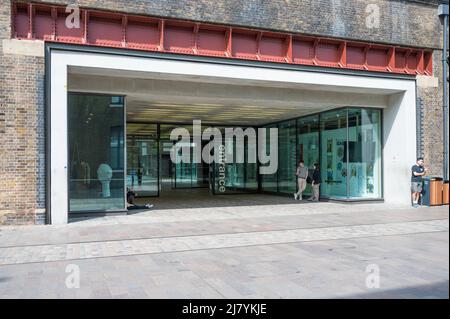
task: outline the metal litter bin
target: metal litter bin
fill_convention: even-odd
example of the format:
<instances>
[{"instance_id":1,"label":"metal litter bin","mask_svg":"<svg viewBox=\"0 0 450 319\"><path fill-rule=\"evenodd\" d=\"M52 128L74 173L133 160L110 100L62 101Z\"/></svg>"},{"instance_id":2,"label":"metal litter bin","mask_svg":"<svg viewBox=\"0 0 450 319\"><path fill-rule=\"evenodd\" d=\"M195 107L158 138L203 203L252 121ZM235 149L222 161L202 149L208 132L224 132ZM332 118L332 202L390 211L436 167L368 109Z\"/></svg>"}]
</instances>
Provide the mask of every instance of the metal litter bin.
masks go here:
<instances>
[{"instance_id":1,"label":"metal litter bin","mask_svg":"<svg viewBox=\"0 0 450 319\"><path fill-rule=\"evenodd\" d=\"M423 180L423 189L421 199L421 204L425 206L441 206L443 203L443 179L439 177L425 177Z\"/></svg>"},{"instance_id":2,"label":"metal litter bin","mask_svg":"<svg viewBox=\"0 0 450 319\"><path fill-rule=\"evenodd\" d=\"M449 205L449 181L447 180L448 181L444 181L443 188L443 205Z\"/></svg>"}]
</instances>

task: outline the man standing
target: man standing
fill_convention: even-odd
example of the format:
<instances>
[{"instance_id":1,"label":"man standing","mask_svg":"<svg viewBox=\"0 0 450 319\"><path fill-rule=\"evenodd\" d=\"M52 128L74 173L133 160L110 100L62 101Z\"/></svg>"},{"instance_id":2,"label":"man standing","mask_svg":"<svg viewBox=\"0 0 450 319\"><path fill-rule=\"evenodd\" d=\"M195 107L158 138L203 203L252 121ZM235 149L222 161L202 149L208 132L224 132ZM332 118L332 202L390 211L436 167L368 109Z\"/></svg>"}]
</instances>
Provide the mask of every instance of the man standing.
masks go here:
<instances>
[{"instance_id":1,"label":"man standing","mask_svg":"<svg viewBox=\"0 0 450 319\"><path fill-rule=\"evenodd\" d=\"M304 191L306 187L307 183L308 172L308 168L306 167L305 166L303 161L300 161L296 171L296 173L298 184L298 192L294 194L294 199L298 200L302 200L303 199L302 194Z\"/></svg>"},{"instance_id":2,"label":"man standing","mask_svg":"<svg viewBox=\"0 0 450 319\"><path fill-rule=\"evenodd\" d=\"M411 181L412 203L413 207L417 208L422 190L423 176L426 175L427 170L424 166L424 161L422 157L418 157L420 158L417 158L416 164L412 166L411 171L412 172Z\"/></svg>"}]
</instances>

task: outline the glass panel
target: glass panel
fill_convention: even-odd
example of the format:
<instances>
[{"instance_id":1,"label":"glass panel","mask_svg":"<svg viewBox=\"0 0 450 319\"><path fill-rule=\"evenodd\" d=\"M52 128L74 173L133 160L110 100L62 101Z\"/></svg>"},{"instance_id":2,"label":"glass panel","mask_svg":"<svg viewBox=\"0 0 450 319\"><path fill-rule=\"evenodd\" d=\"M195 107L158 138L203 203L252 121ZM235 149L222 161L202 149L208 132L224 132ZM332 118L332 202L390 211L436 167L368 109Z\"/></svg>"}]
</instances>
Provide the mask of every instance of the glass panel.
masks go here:
<instances>
[{"instance_id":1,"label":"glass panel","mask_svg":"<svg viewBox=\"0 0 450 319\"><path fill-rule=\"evenodd\" d=\"M257 163L249 163L248 158L248 154L256 154L256 160L257 158L257 144L252 142L251 144L246 138L245 151L245 185L246 189L251 191L255 191L258 189L258 185L257 174L258 176L257 167ZM257 132L256 128L255 131Z\"/></svg>"},{"instance_id":2,"label":"glass panel","mask_svg":"<svg viewBox=\"0 0 450 319\"><path fill-rule=\"evenodd\" d=\"M230 174L231 174L229 166L230 165L226 163L225 159L227 155L225 155L231 151L229 145L227 150L226 148L225 137L225 132L224 128L219 128L222 135L222 145L221 150L224 152L218 155L213 152L216 150L213 150L211 155L218 156L219 158L219 162L214 161L212 164L212 173L214 180L214 194L220 195L221 194L226 194L233 191L229 187L231 182L229 180L233 178Z\"/></svg>"},{"instance_id":3,"label":"glass panel","mask_svg":"<svg viewBox=\"0 0 450 319\"><path fill-rule=\"evenodd\" d=\"M69 159L69 212L125 210L124 164L124 114L123 99L104 95L68 94Z\"/></svg>"},{"instance_id":4,"label":"glass panel","mask_svg":"<svg viewBox=\"0 0 450 319\"><path fill-rule=\"evenodd\" d=\"M321 136L321 160L320 162L322 179L321 190L321 195L336 198L347 198L347 177L348 167L346 159L347 131L347 109L332 111L321 114L320 132Z\"/></svg>"},{"instance_id":5,"label":"glass panel","mask_svg":"<svg viewBox=\"0 0 450 319\"><path fill-rule=\"evenodd\" d=\"M235 190L235 187L237 187L237 175L236 164L234 163L227 163L225 164L226 168L226 187L227 191ZM229 140L224 137L225 152L225 156L226 158L230 156L233 154L235 147L234 143L232 144L228 144Z\"/></svg>"},{"instance_id":6,"label":"glass panel","mask_svg":"<svg viewBox=\"0 0 450 319\"><path fill-rule=\"evenodd\" d=\"M192 162L192 158L193 150L192 143L188 143L188 145L184 145L180 142L176 144L178 147L177 155L177 159L175 163L174 162L175 168L175 188L188 188L192 187L192 179L196 179L196 170L193 169L194 164ZM190 148L191 159L188 163L181 161L182 153L182 148L185 147Z\"/></svg>"},{"instance_id":7,"label":"glass panel","mask_svg":"<svg viewBox=\"0 0 450 319\"><path fill-rule=\"evenodd\" d=\"M256 152L256 141L254 144L250 145L248 138L245 138L243 147L244 151L244 163L237 163L237 152L238 150L236 138L226 140L224 129L222 131L224 150L224 156L229 158L233 154L233 163L214 163L214 179L215 177L214 190L215 194L240 193L252 191L251 192L256 191L258 187L257 178L257 163L249 163L249 159L248 156L249 152Z\"/></svg>"},{"instance_id":8,"label":"glass panel","mask_svg":"<svg viewBox=\"0 0 450 319\"><path fill-rule=\"evenodd\" d=\"M215 163L215 181L216 193L220 194L238 192L244 189L244 163L236 163L236 141L234 138L230 139L226 139L223 131L224 151L225 151L224 158L230 158L233 154L233 162L231 163L223 162L225 163Z\"/></svg>"},{"instance_id":9,"label":"glass panel","mask_svg":"<svg viewBox=\"0 0 450 319\"><path fill-rule=\"evenodd\" d=\"M179 188L185 188L208 187L209 183L209 166L202 161L202 159L196 159L197 154L194 150L195 144L194 136L192 136L192 125L160 125L160 134L161 138L164 142L167 149L163 154L162 160L164 163L162 169L164 170L170 164L173 172L172 176L173 180L172 187ZM187 162L172 163L170 156L169 141L171 131L176 128L185 128L189 131L191 139L186 147L190 148L190 162L186 163ZM182 153L181 147L183 146L180 142L177 155L181 160ZM170 174L166 172L168 174L163 174L162 177L170 175ZM198 147L202 150L202 145ZM175 143L173 140L171 143ZM203 140L202 143L206 143Z\"/></svg>"},{"instance_id":10,"label":"glass panel","mask_svg":"<svg viewBox=\"0 0 450 319\"><path fill-rule=\"evenodd\" d=\"M172 162L170 157L170 153L174 143L173 141L165 140L160 140L160 171L160 189L163 191L169 190L175 187L175 166Z\"/></svg>"},{"instance_id":11,"label":"glass panel","mask_svg":"<svg viewBox=\"0 0 450 319\"><path fill-rule=\"evenodd\" d=\"M205 163L202 159L201 155L196 153L192 150L192 155L193 161L192 168L193 170L192 187L206 188L209 187L209 164ZM201 145L199 146L200 150L203 150L203 147L209 142L205 141L201 141ZM200 158L196 159L198 155ZM195 145L195 143L192 144Z\"/></svg>"},{"instance_id":12,"label":"glass panel","mask_svg":"<svg viewBox=\"0 0 450 319\"><path fill-rule=\"evenodd\" d=\"M278 186L277 187L278 169L277 172L273 174L265 174L261 175L262 190L265 191L273 192L277 192ZM265 127L266 133L266 154L270 154L270 133L269 129L272 128L277 128L277 125L271 125Z\"/></svg>"},{"instance_id":13,"label":"glass panel","mask_svg":"<svg viewBox=\"0 0 450 319\"><path fill-rule=\"evenodd\" d=\"M279 140L278 144L279 149L278 154L279 161L278 166L278 191L284 193L292 193L296 192L296 176L295 176L297 160L296 151L296 123L294 119L293 121L279 123Z\"/></svg>"},{"instance_id":14,"label":"glass panel","mask_svg":"<svg viewBox=\"0 0 450 319\"><path fill-rule=\"evenodd\" d=\"M227 188L234 190L245 190L245 183L244 179L245 179L244 173L245 167L245 163L237 163L237 156L236 154L237 150L236 139L231 139L232 147L230 147L226 144L225 144L227 156L231 151L234 158L232 163L227 163L227 177L228 175L227 184ZM244 147L245 149L245 142Z\"/></svg>"},{"instance_id":15,"label":"glass panel","mask_svg":"<svg viewBox=\"0 0 450 319\"><path fill-rule=\"evenodd\" d=\"M348 119L349 127L348 159L349 165L349 198L381 198L381 111L374 109L349 109L349 115Z\"/></svg>"},{"instance_id":16,"label":"glass panel","mask_svg":"<svg viewBox=\"0 0 450 319\"><path fill-rule=\"evenodd\" d=\"M133 188L136 192L138 196L154 196L158 195L158 151L157 128L155 124L137 124L131 123L127 125L127 187Z\"/></svg>"},{"instance_id":17,"label":"glass panel","mask_svg":"<svg viewBox=\"0 0 450 319\"><path fill-rule=\"evenodd\" d=\"M298 132L298 156L299 160L304 160L305 166L309 168L309 175L312 176L313 170L313 165L316 163L320 163L319 158L320 154L319 145L319 116L317 115L302 118L297 120ZM308 183L306 188L303 194L308 195L312 195L312 191L311 184Z\"/></svg>"},{"instance_id":18,"label":"glass panel","mask_svg":"<svg viewBox=\"0 0 450 319\"><path fill-rule=\"evenodd\" d=\"M208 187L208 165L207 165L203 163L194 163L193 166L193 170L195 177L195 179L193 175L192 182L192 187Z\"/></svg>"}]
</instances>

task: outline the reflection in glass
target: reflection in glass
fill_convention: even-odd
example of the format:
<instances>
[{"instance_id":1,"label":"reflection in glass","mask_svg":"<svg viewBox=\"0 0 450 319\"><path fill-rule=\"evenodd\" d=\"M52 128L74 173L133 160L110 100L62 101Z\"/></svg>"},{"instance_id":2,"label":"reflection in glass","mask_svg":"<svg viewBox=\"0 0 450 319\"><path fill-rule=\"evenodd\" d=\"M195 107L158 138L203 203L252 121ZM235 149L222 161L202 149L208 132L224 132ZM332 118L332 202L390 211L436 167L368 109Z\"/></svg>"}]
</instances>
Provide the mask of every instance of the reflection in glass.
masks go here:
<instances>
[{"instance_id":1,"label":"reflection in glass","mask_svg":"<svg viewBox=\"0 0 450 319\"><path fill-rule=\"evenodd\" d=\"M301 118L297 120L298 134L298 160L304 160L305 166L309 168L309 174L311 178L313 171L313 165L316 163L320 163L319 158L319 115L310 116ZM306 188L303 194L308 195L312 195L312 191L311 184L308 183Z\"/></svg>"},{"instance_id":2,"label":"reflection in glass","mask_svg":"<svg viewBox=\"0 0 450 319\"><path fill-rule=\"evenodd\" d=\"M160 160L159 167L160 189L162 192L169 191L173 188L175 188L175 166L171 160L171 152L174 142L169 140L161 139L163 140L159 140L159 148Z\"/></svg>"},{"instance_id":3,"label":"reflection in glass","mask_svg":"<svg viewBox=\"0 0 450 319\"><path fill-rule=\"evenodd\" d=\"M374 109L349 109L348 121L349 129L348 155L349 169L348 181L349 185L349 198L377 198L381 197L381 114L380 110Z\"/></svg>"},{"instance_id":4,"label":"reflection in glass","mask_svg":"<svg viewBox=\"0 0 450 319\"><path fill-rule=\"evenodd\" d=\"M252 191L256 191L258 188L258 181L257 177L258 173L257 167L257 163L250 163L248 160L248 154L256 154L256 158L257 156L257 146L256 141L251 143L246 139L245 146L245 188L248 190Z\"/></svg>"},{"instance_id":5,"label":"reflection in glass","mask_svg":"<svg viewBox=\"0 0 450 319\"><path fill-rule=\"evenodd\" d=\"M320 118L321 158L320 164L321 168L321 177L322 181L321 188L321 195L328 197L339 198L347 198L347 186L348 164L345 158L347 141L347 109L333 111L322 113Z\"/></svg>"},{"instance_id":6,"label":"reflection in glass","mask_svg":"<svg viewBox=\"0 0 450 319\"><path fill-rule=\"evenodd\" d=\"M174 163L175 167L175 188L188 188L192 187L192 179L197 180L197 170L193 169L195 164L192 160L192 156L196 154L193 151L193 143L188 142L186 146L182 142L178 142L177 144L176 162ZM182 154L183 148L190 149L190 158L189 162L185 162L181 160L182 158Z\"/></svg>"},{"instance_id":7,"label":"reflection in glass","mask_svg":"<svg viewBox=\"0 0 450 319\"><path fill-rule=\"evenodd\" d=\"M168 181L168 177L172 178L171 185L172 188L207 188L209 185L209 165L201 160L201 156L194 150L198 149L202 150L204 145L206 142L202 141L200 136L201 145L196 145L197 139L192 133L192 125L164 125L160 125L160 137L163 142L162 146L163 146L161 162L161 176L162 187L166 189L169 184ZM185 128L189 133L189 142L176 141L170 140L170 133L177 128ZM176 161L172 162L170 155L173 145L176 145L177 149L176 155ZM190 156L188 162L182 161L181 162L183 149L189 152ZM178 139L182 139L180 135Z\"/></svg>"},{"instance_id":8,"label":"reflection in glass","mask_svg":"<svg viewBox=\"0 0 450 319\"><path fill-rule=\"evenodd\" d=\"M126 128L127 134L127 187L133 188L136 192L138 197L149 196L158 196L158 166L159 148L158 143L157 124L128 123Z\"/></svg>"},{"instance_id":9,"label":"reflection in glass","mask_svg":"<svg viewBox=\"0 0 450 319\"><path fill-rule=\"evenodd\" d=\"M295 120L279 123L278 129L278 156L279 160L278 167L278 191L284 193L292 193L296 192L296 176L295 176L297 160L296 155L296 124Z\"/></svg>"},{"instance_id":10,"label":"reflection in glass","mask_svg":"<svg viewBox=\"0 0 450 319\"><path fill-rule=\"evenodd\" d=\"M264 191L273 192L277 192L278 190L278 171L273 174L265 174L261 175L261 180L262 190ZM265 131L266 142L266 146L265 150L267 155L269 155L270 151L270 128L277 128L277 125L271 125L264 127Z\"/></svg>"},{"instance_id":11,"label":"reflection in glass","mask_svg":"<svg viewBox=\"0 0 450 319\"><path fill-rule=\"evenodd\" d=\"M68 99L69 161L69 212L106 211L125 210L124 166L124 114L123 99L105 95L73 94L69 93Z\"/></svg>"},{"instance_id":12,"label":"reflection in glass","mask_svg":"<svg viewBox=\"0 0 450 319\"><path fill-rule=\"evenodd\" d=\"M249 163L249 152L256 152L256 143L249 142L248 137L244 138L243 149L244 159L243 163L238 163L237 158L238 147L236 138L230 137L226 138L222 129L224 152L223 157L231 159L234 159L229 163L225 161L221 163L214 163L213 167L214 173L214 190L215 194L243 193L244 192L255 192L258 186L257 179L257 163Z\"/></svg>"}]
</instances>

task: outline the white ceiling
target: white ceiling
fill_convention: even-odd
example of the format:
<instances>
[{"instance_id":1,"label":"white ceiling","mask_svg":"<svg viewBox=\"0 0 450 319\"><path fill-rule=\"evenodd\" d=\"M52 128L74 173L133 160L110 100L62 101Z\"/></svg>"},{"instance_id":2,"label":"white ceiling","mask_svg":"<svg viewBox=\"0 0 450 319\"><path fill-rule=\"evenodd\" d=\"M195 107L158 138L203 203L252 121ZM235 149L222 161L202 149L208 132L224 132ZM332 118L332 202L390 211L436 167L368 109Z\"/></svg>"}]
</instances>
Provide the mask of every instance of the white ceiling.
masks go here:
<instances>
[{"instance_id":1,"label":"white ceiling","mask_svg":"<svg viewBox=\"0 0 450 319\"><path fill-rule=\"evenodd\" d=\"M264 81L242 81L230 83L218 78L204 77L168 76L164 74L149 74L142 72L135 72L90 68L69 68L68 85L69 91L126 95L127 121L142 122L188 123L195 119L199 119L206 123L216 124L253 125L260 125L344 106L386 107L388 103L388 95L396 92L383 90L352 89L335 86L326 88L319 85L282 85Z\"/></svg>"}]
</instances>

